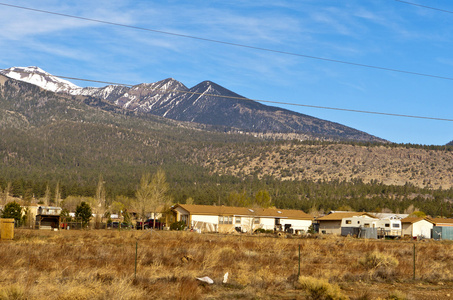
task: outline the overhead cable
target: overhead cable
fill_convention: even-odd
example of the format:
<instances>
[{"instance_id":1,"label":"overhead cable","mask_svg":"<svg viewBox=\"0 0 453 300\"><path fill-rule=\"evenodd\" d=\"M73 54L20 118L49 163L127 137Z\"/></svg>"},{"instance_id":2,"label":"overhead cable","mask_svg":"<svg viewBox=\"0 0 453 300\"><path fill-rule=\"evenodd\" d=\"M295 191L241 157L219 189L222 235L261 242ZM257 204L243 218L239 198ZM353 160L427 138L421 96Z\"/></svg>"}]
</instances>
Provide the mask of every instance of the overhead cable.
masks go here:
<instances>
[{"instance_id":1,"label":"overhead cable","mask_svg":"<svg viewBox=\"0 0 453 300\"><path fill-rule=\"evenodd\" d=\"M253 99L237 96L233 96L210 94L197 92L177 90L173 90L164 88L149 88L153 91L159 93L173 93L190 94L194 95L214 97L247 101L253 101L263 103L303 107L320 109L340 111L359 113L379 115L410 118L453 122L453 119L433 117L391 113L361 110L332 107L322 106L303 104L269 100ZM104 81L86 79L56 75L53 76L65 79L100 83L111 84L130 87L135 86L130 84L115 83Z\"/></svg>"},{"instance_id":2,"label":"overhead cable","mask_svg":"<svg viewBox=\"0 0 453 300\"><path fill-rule=\"evenodd\" d=\"M266 48L230 42L206 38L196 36L177 33L141 27L113 22L90 18L83 17L44 10L9 4L0 2L0 5L15 8L37 12L49 14L82 20L116 26L162 34L186 38L232 46L245 48L287 55L331 62L355 66L375 69L406 74L441 79L453 81L453 77L449 77L445 76L416 72L398 69L358 63L310 55Z\"/></svg>"},{"instance_id":3,"label":"overhead cable","mask_svg":"<svg viewBox=\"0 0 453 300\"><path fill-rule=\"evenodd\" d=\"M419 4L407 1L396 0L394 1L402 3L415 6L429 9L443 12L448 13L452 13L453 15L453 11L446 10L433 7Z\"/></svg>"}]
</instances>

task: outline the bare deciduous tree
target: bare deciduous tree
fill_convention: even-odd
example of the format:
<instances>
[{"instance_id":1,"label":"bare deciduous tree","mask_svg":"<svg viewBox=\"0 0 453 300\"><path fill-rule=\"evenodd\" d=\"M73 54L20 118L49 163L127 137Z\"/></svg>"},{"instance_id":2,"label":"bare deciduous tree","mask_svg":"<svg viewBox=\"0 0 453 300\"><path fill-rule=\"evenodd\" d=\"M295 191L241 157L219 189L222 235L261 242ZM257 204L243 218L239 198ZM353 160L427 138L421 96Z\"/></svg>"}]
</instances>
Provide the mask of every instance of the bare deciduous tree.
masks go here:
<instances>
[{"instance_id":1,"label":"bare deciduous tree","mask_svg":"<svg viewBox=\"0 0 453 300\"><path fill-rule=\"evenodd\" d=\"M50 205L51 195L51 191L48 183L46 186L46 188L45 193L43 198L43 202L44 206L48 206Z\"/></svg>"},{"instance_id":2,"label":"bare deciduous tree","mask_svg":"<svg viewBox=\"0 0 453 300\"><path fill-rule=\"evenodd\" d=\"M102 218L104 215L106 208L106 199L105 182L102 175L99 175L98 186L97 184L96 195L96 207L95 205L94 211L96 215L95 219L96 227L100 226L102 222Z\"/></svg>"},{"instance_id":3,"label":"bare deciduous tree","mask_svg":"<svg viewBox=\"0 0 453 300\"><path fill-rule=\"evenodd\" d=\"M153 221L153 228L155 228L156 216L158 211L163 212L167 212L171 205L171 198L168 194L169 188L166 178L165 172L160 168L153 176L151 182L151 210L154 216Z\"/></svg>"},{"instance_id":4,"label":"bare deciduous tree","mask_svg":"<svg viewBox=\"0 0 453 300\"><path fill-rule=\"evenodd\" d=\"M169 186L166 180L165 172L161 169L160 169L151 177L149 173L143 174L141 178L140 184L136 192L136 207L138 210L142 219L142 227L144 226L143 222L145 218L147 213L152 212L154 217L153 228L155 227L156 216L159 211L162 212L168 210L171 204L171 198L168 196Z\"/></svg>"},{"instance_id":5,"label":"bare deciduous tree","mask_svg":"<svg viewBox=\"0 0 453 300\"><path fill-rule=\"evenodd\" d=\"M55 188L55 205L59 207L61 206L61 199L62 201L61 197L60 184L58 180Z\"/></svg>"},{"instance_id":6,"label":"bare deciduous tree","mask_svg":"<svg viewBox=\"0 0 453 300\"><path fill-rule=\"evenodd\" d=\"M144 224L144 220L146 216L146 213L150 211L151 203L150 205L151 199L150 178L150 174L148 173L144 173L141 178L140 183L137 189L136 194L136 199L135 206L138 211L140 215L142 228L143 230Z\"/></svg>"},{"instance_id":7,"label":"bare deciduous tree","mask_svg":"<svg viewBox=\"0 0 453 300\"><path fill-rule=\"evenodd\" d=\"M1 196L0 200L2 205L5 205L8 201L9 194L11 190L11 182L8 182L3 192L3 193L0 194ZM1 193L1 188L0 191Z\"/></svg>"}]
</instances>

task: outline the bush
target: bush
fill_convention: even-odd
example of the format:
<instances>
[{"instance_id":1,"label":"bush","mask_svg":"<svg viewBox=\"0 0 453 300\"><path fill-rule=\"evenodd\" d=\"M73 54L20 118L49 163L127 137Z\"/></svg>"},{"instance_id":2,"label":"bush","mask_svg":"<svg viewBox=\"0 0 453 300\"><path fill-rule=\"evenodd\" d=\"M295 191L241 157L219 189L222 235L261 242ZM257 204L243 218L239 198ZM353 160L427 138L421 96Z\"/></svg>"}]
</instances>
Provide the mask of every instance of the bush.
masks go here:
<instances>
[{"instance_id":1,"label":"bush","mask_svg":"<svg viewBox=\"0 0 453 300\"><path fill-rule=\"evenodd\" d=\"M325 300L335 300L350 299L342 293L339 286L334 284L334 285L330 284L326 279L319 279L311 277L302 276L297 280L303 289L308 292L308 299Z\"/></svg>"},{"instance_id":2,"label":"bush","mask_svg":"<svg viewBox=\"0 0 453 300\"><path fill-rule=\"evenodd\" d=\"M369 271L369 275L371 279L377 279L392 280L396 278L397 274L395 267L396 268L400 262L390 254L383 253L378 251L374 251L369 253L363 258L357 262L362 265Z\"/></svg>"},{"instance_id":3,"label":"bush","mask_svg":"<svg viewBox=\"0 0 453 300\"><path fill-rule=\"evenodd\" d=\"M2 218L14 218L17 225L18 224L19 225L21 223L22 219L22 207L16 202L8 202L4 207L3 211L1 215Z\"/></svg>"},{"instance_id":4,"label":"bush","mask_svg":"<svg viewBox=\"0 0 453 300\"><path fill-rule=\"evenodd\" d=\"M170 229L173 230L184 230L186 226L186 223L183 221L177 221L179 222L175 222L170 225Z\"/></svg>"},{"instance_id":5,"label":"bush","mask_svg":"<svg viewBox=\"0 0 453 300\"><path fill-rule=\"evenodd\" d=\"M88 224L90 221L92 217L92 212L91 208L89 204L83 201L77 207L75 213L76 218L82 222L82 227L85 228Z\"/></svg>"},{"instance_id":6,"label":"bush","mask_svg":"<svg viewBox=\"0 0 453 300\"><path fill-rule=\"evenodd\" d=\"M359 263L370 269L381 267L391 268L396 267L398 266L399 262L396 258L389 254L387 254L377 251L372 251L374 252L368 253L366 257L359 260Z\"/></svg>"},{"instance_id":7,"label":"bush","mask_svg":"<svg viewBox=\"0 0 453 300\"><path fill-rule=\"evenodd\" d=\"M0 289L0 299L10 300L20 300L24 299L24 300L28 297L26 297L24 288L18 285L12 285L14 286L10 286Z\"/></svg>"}]
</instances>

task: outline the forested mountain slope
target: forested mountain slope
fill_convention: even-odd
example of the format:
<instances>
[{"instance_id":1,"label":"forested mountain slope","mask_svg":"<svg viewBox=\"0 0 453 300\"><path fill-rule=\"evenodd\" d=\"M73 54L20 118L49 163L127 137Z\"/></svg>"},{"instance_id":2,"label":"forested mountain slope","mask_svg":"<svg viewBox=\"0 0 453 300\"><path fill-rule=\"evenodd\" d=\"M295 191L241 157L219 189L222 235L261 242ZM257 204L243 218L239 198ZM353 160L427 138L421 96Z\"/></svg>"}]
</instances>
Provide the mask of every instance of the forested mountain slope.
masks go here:
<instances>
[{"instance_id":1,"label":"forested mountain slope","mask_svg":"<svg viewBox=\"0 0 453 300\"><path fill-rule=\"evenodd\" d=\"M357 210L375 210L385 208L402 211L412 204L436 215L452 211L453 194L452 183L453 160L451 147L418 147L406 145L279 141L262 140L251 136L210 131L208 127L193 123L181 122L123 109L97 98L56 94L33 85L0 76L0 193L11 182L13 195L20 197L42 197L48 184L53 188L59 181L63 196L74 195L93 196L100 174L104 178L110 201L119 195L133 197L142 174L162 168L166 171L175 203L183 202L191 196L197 204L228 204L238 197L252 197L262 190L267 191L275 205L282 208L299 208L307 211L312 208L330 210L346 205Z\"/></svg>"}]
</instances>

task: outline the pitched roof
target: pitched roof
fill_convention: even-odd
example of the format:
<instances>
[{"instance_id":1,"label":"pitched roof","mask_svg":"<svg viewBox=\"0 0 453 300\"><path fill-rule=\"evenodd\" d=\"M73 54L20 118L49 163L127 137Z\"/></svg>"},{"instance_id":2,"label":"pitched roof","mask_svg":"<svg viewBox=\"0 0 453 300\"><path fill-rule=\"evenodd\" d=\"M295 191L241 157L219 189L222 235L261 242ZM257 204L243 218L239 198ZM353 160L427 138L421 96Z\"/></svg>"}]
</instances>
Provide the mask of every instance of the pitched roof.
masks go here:
<instances>
[{"instance_id":1,"label":"pitched roof","mask_svg":"<svg viewBox=\"0 0 453 300\"><path fill-rule=\"evenodd\" d=\"M432 218L430 219L435 225L440 224L446 224L453 225L453 219L449 218Z\"/></svg>"},{"instance_id":2,"label":"pitched roof","mask_svg":"<svg viewBox=\"0 0 453 300\"><path fill-rule=\"evenodd\" d=\"M179 206L191 214L206 215L213 215L217 216L222 215L248 216L259 217L285 218L294 219L298 219L311 220L314 218L300 210L292 210L272 208L250 208L242 207L220 206L198 205L184 204L177 204L172 208L175 209Z\"/></svg>"},{"instance_id":3,"label":"pitched roof","mask_svg":"<svg viewBox=\"0 0 453 300\"><path fill-rule=\"evenodd\" d=\"M40 204L32 203L21 200L22 199L13 198L13 199L8 201L5 205L11 202L15 202L22 206L30 207L32 206L36 207L40 206Z\"/></svg>"},{"instance_id":4,"label":"pitched roof","mask_svg":"<svg viewBox=\"0 0 453 300\"><path fill-rule=\"evenodd\" d=\"M348 218L358 216L367 216L372 218L376 218L376 217L372 215L365 212L335 212L324 216L317 219L319 221L340 221L344 218Z\"/></svg>"},{"instance_id":5,"label":"pitched roof","mask_svg":"<svg viewBox=\"0 0 453 300\"><path fill-rule=\"evenodd\" d=\"M405 218L409 216L409 214L405 214L387 213L379 213L371 212L370 214L380 219L401 219Z\"/></svg>"},{"instance_id":6,"label":"pitched roof","mask_svg":"<svg viewBox=\"0 0 453 300\"><path fill-rule=\"evenodd\" d=\"M431 223L435 223L433 221L426 217L425 218L419 217L408 217L403 219L402 218L401 223L410 223L412 224L423 220L427 221Z\"/></svg>"}]
</instances>

